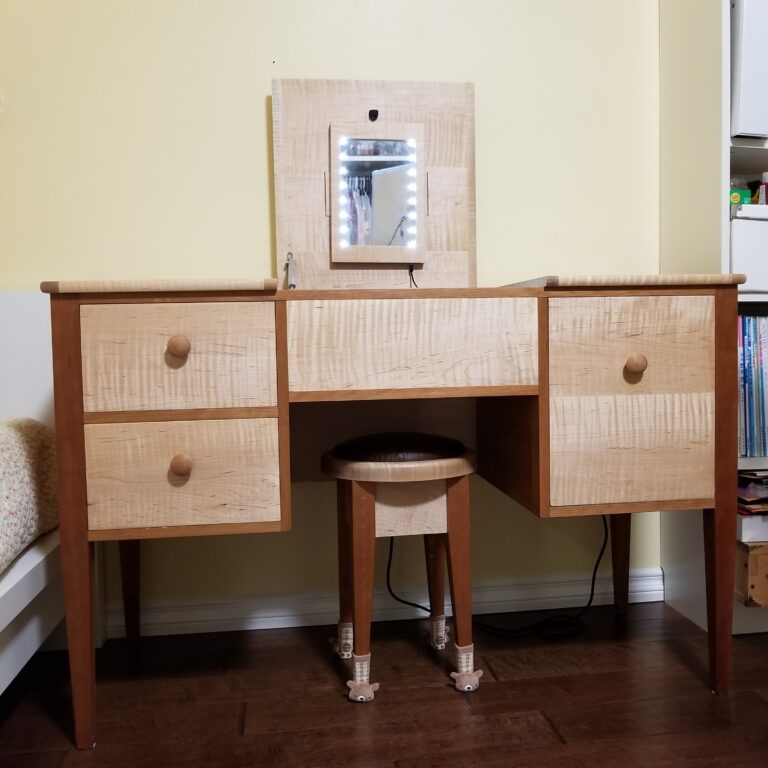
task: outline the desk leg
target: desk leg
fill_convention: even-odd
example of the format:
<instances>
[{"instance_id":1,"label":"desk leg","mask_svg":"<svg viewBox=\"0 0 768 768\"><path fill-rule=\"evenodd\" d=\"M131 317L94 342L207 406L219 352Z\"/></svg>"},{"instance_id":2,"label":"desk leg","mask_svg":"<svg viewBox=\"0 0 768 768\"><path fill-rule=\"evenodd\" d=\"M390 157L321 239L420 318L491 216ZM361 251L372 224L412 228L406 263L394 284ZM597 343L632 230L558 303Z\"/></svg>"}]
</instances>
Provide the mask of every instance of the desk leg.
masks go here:
<instances>
[{"instance_id":1,"label":"desk leg","mask_svg":"<svg viewBox=\"0 0 768 768\"><path fill-rule=\"evenodd\" d=\"M94 545L82 536L73 535L63 523L60 530L62 578L64 590L68 649L74 714L75 742L78 749L89 749L94 746L93 705L95 680L93 604Z\"/></svg>"},{"instance_id":2,"label":"desk leg","mask_svg":"<svg viewBox=\"0 0 768 768\"><path fill-rule=\"evenodd\" d=\"M609 516L610 526L614 606L614 610L617 616L622 617L626 615L628 608L629 566L630 552L631 522L631 513L615 514Z\"/></svg>"},{"instance_id":3,"label":"desk leg","mask_svg":"<svg viewBox=\"0 0 768 768\"><path fill-rule=\"evenodd\" d=\"M738 439L737 434L738 409L737 352L737 297L735 291L719 290L715 299L715 428L714 441L715 499L714 508L704 509L703 514L710 677L712 690L717 694L727 694L731 673L732 627L735 573Z\"/></svg>"},{"instance_id":4,"label":"desk leg","mask_svg":"<svg viewBox=\"0 0 768 768\"><path fill-rule=\"evenodd\" d=\"M51 305L57 476L60 532L60 549L73 703L76 747L87 750L94 746L93 703L95 684L93 598L94 548L88 540L87 499L85 464L85 439L83 425L82 384L80 341L80 305L77 295L56 294L51 296Z\"/></svg>"},{"instance_id":5,"label":"desk leg","mask_svg":"<svg viewBox=\"0 0 768 768\"><path fill-rule=\"evenodd\" d=\"M732 628L735 570L735 509L736 497L734 493L732 502L717 505L714 509L703 509L709 656L710 681L713 692L719 694L727 694L731 675Z\"/></svg>"}]
</instances>

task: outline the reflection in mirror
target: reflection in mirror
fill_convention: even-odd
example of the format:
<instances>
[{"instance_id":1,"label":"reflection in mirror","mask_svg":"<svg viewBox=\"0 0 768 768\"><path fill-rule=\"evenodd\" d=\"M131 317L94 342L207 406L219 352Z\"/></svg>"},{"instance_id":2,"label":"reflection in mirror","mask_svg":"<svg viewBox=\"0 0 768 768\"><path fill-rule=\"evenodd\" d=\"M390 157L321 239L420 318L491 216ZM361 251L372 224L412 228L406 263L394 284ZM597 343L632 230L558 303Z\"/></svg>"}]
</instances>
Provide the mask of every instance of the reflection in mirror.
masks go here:
<instances>
[{"instance_id":1,"label":"reflection in mirror","mask_svg":"<svg viewBox=\"0 0 768 768\"><path fill-rule=\"evenodd\" d=\"M414 139L390 140L350 138L342 137L339 141L339 222L338 242L340 247L375 245L417 248L417 180L416 143Z\"/></svg>"}]
</instances>

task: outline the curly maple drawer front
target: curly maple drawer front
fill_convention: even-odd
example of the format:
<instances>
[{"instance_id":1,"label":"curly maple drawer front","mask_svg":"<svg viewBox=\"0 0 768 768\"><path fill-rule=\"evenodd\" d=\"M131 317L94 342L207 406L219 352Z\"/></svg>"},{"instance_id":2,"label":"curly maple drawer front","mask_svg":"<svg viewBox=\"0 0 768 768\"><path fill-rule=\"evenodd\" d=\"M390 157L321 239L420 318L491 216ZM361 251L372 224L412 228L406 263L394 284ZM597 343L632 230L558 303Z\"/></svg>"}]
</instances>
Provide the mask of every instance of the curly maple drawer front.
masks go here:
<instances>
[{"instance_id":1,"label":"curly maple drawer front","mask_svg":"<svg viewBox=\"0 0 768 768\"><path fill-rule=\"evenodd\" d=\"M550 504L554 506L711 498L714 493L714 299L710 296L662 296L654 297L589 297L549 299Z\"/></svg>"},{"instance_id":2,"label":"curly maple drawer front","mask_svg":"<svg viewBox=\"0 0 768 768\"><path fill-rule=\"evenodd\" d=\"M536 298L474 297L473 298L324 300L293 301L288 304L289 387L292 395L315 392L359 392L382 390L399 390L405 396L415 396L419 391L502 387L530 387L533 391L538 383L537 304Z\"/></svg>"},{"instance_id":3,"label":"curly maple drawer front","mask_svg":"<svg viewBox=\"0 0 768 768\"><path fill-rule=\"evenodd\" d=\"M277 419L229 419L215 420L85 425L85 434L89 530L94 530L275 521L280 520Z\"/></svg>"},{"instance_id":4,"label":"curly maple drawer front","mask_svg":"<svg viewBox=\"0 0 768 768\"><path fill-rule=\"evenodd\" d=\"M81 309L81 325L84 411L89 412L273 406L276 402L275 319L273 302L222 302L218 303L195 303L84 305Z\"/></svg>"}]
</instances>

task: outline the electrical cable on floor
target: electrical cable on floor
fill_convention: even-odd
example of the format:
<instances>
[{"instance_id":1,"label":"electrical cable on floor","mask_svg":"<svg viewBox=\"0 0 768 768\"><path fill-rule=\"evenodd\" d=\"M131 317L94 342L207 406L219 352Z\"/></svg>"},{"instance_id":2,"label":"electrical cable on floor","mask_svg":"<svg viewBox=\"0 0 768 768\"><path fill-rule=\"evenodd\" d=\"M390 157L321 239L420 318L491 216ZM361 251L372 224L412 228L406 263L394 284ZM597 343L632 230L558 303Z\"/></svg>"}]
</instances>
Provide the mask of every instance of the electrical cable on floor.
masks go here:
<instances>
[{"instance_id":1,"label":"electrical cable on floor","mask_svg":"<svg viewBox=\"0 0 768 768\"><path fill-rule=\"evenodd\" d=\"M557 614L521 627L503 628L481 621L473 616L473 626L492 633L512 637L522 637L534 635L550 639L565 639L578 635L584 628L582 618L588 611L593 603L597 573L606 549L608 540L608 528L606 515L602 515L603 535L603 541L592 571L589 599L585 605L575 614ZM408 601L398 596L394 591L391 585L391 569L394 545L394 537L390 537L388 557L386 571L386 585L390 596L398 602L416 608L429 614L429 608L420 604Z\"/></svg>"}]
</instances>

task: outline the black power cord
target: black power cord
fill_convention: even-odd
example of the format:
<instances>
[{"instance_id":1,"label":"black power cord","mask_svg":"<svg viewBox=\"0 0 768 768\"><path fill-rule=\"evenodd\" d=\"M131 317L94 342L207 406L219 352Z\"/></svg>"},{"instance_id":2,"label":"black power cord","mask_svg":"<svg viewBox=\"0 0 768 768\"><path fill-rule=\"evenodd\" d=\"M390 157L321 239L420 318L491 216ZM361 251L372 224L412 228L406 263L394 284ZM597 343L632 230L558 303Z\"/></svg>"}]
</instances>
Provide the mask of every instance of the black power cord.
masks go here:
<instances>
[{"instance_id":1,"label":"black power cord","mask_svg":"<svg viewBox=\"0 0 768 768\"><path fill-rule=\"evenodd\" d=\"M550 639L566 639L577 635L585 629L581 618L588 612L593 602L595 590L596 576L607 546L608 538L608 528L606 515L602 515L603 535L603 541L592 571L589 600L576 614L557 614L521 627L509 628L503 628L483 622L473 616L473 625L479 628L492 633L512 637L522 637L534 635ZM398 602L416 608L429 614L429 608L420 604L408 601L398 596L391 587L391 569L394 546L394 537L390 537L386 574L386 585L390 596Z\"/></svg>"}]
</instances>

